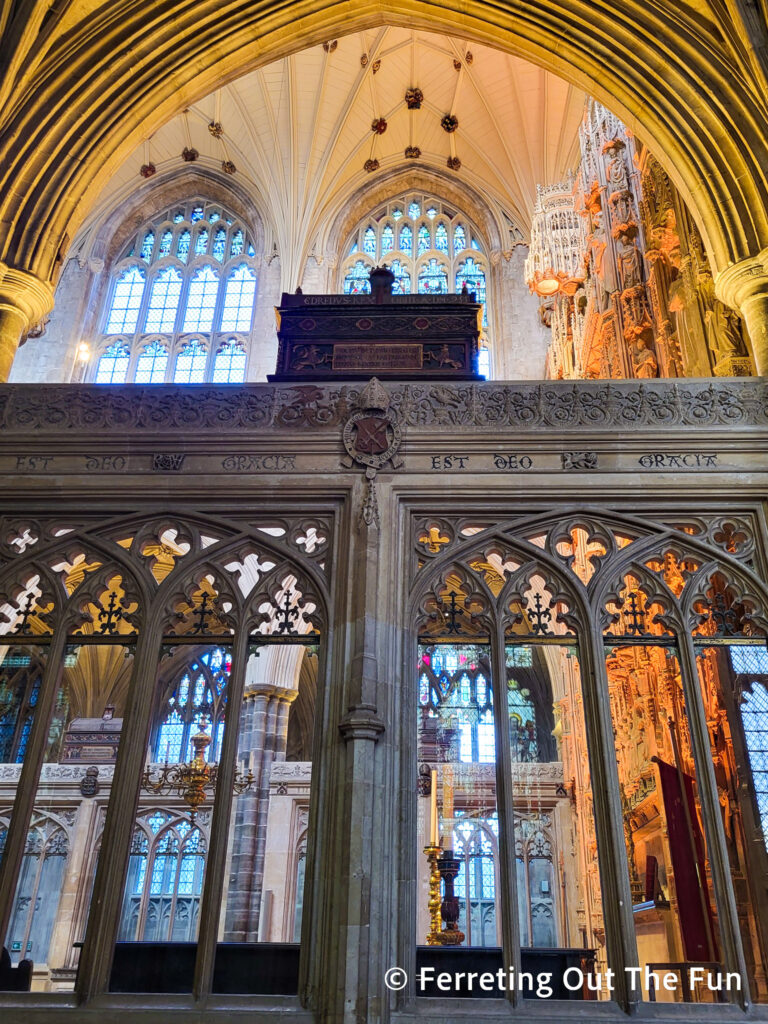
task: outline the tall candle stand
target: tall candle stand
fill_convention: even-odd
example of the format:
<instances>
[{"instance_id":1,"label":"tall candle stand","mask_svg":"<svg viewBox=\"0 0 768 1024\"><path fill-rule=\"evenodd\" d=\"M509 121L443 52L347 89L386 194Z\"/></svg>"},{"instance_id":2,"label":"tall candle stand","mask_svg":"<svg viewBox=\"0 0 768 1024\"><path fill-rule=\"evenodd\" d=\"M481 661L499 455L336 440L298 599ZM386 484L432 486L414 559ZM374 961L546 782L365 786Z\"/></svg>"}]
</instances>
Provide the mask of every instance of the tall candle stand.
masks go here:
<instances>
[{"instance_id":1,"label":"tall candle stand","mask_svg":"<svg viewBox=\"0 0 768 1024\"><path fill-rule=\"evenodd\" d=\"M460 867L460 861L454 857L453 850L443 850L438 865L440 875L444 885L444 896L442 901L441 914L442 919L445 923L445 927L441 933L440 944L447 946L458 946L464 941L465 935L458 928L458 921L460 909L459 900L454 893L454 882Z\"/></svg>"},{"instance_id":2,"label":"tall candle stand","mask_svg":"<svg viewBox=\"0 0 768 1024\"><path fill-rule=\"evenodd\" d=\"M441 874L439 864L441 849L440 845L429 845L423 849L429 863L429 884L428 889L429 895L428 904L430 927L426 939L427 945L442 945L441 916Z\"/></svg>"}]
</instances>

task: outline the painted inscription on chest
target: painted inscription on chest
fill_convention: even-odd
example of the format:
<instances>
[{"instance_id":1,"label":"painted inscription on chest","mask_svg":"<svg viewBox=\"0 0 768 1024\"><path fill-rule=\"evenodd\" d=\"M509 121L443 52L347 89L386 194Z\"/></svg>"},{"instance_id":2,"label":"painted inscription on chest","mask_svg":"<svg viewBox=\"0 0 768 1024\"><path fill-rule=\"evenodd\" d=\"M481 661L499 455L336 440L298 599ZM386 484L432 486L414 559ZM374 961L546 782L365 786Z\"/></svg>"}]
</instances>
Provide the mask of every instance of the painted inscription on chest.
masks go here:
<instances>
[{"instance_id":1,"label":"painted inscription on chest","mask_svg":"<svg viewBox=\"0 0 768 1024\"><path fill-rule=\"evenodd\" d=\"M344 370L369 370L394 368L403 369L420 369L422 365L422 346L417 344L377 345L337 344L333 352L333 369Z\"/></svg>"}]
</instances>

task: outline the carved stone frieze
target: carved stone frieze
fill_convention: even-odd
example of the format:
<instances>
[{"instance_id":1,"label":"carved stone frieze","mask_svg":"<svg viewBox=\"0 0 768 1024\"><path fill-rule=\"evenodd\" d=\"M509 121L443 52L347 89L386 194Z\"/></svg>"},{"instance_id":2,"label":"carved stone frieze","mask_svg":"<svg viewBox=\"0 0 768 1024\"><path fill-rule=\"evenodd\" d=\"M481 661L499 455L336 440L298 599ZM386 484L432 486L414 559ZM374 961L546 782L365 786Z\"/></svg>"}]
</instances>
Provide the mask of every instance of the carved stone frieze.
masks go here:
<instances>
[{"instance_id":1,"label":"carved stone frieze","mask_svg":"<svg viewBox=\"0 0 768 1024\"><path fill-rule=\"evenodd\" d=\"M409 430L444 426L485 429L511 428L518 432L612 428L731 426L768 426L768 383L758 379L731 380L722 378L679 381L556 381L509 383L386 384L393 411ZM5 437L49 434L58 440L83 434L151 436L158 433L190 435L196 428L221 432L250 430L338 430L357 403L361 389L327 384L295 386L248 384L236 389L209 387L189 391L177 386L7 385L0 387L0 427Z\"/></svg>"}]
</instances>

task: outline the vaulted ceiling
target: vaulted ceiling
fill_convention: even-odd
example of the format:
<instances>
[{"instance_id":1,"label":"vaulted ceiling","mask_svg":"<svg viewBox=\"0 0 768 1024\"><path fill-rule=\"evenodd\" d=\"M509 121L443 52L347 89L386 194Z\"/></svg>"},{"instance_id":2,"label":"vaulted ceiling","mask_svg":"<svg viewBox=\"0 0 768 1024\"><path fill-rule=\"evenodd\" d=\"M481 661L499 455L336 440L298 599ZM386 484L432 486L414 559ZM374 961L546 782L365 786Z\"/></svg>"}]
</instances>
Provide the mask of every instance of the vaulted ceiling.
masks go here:
<instances>
[{"instance_id":1,"label":"vaulted ceiling","mask_svg":"<svg viewBox=\"0 0 768 1024\"><path fill-rule=\"evenodd\" d=\"M125 162L97 203L102 210L140 184L139 167L151 161L161 173L183 165L181 151L186 147L199 151L197 166L221 170L223 159L235 164L235 178L260 198L283 258L306 247L352 196L382 173L408 167L435 168L464 182L485 197L494 210L505 213L527 236L538 184L560 180L578 160L578 131L585 95L566 82L524 60L455 38L393 27L345 36L277 61L220 88L165 125ZM420 109L408 110L404 93L413 86L424 93ZM450 135L440 124L446 113L458 118L458 128ZM373 119L386 119L386 132L377 136L371 129ZM220 122L224 133L219 140L207 130L210 122ZM406 146L419 147L421 154L417 160L404 157ZM460 170L447 170L448 156L459 156ZM367 160L377 160L380 168L372 174L363 170Z\"/></svg>"}]
</instances>

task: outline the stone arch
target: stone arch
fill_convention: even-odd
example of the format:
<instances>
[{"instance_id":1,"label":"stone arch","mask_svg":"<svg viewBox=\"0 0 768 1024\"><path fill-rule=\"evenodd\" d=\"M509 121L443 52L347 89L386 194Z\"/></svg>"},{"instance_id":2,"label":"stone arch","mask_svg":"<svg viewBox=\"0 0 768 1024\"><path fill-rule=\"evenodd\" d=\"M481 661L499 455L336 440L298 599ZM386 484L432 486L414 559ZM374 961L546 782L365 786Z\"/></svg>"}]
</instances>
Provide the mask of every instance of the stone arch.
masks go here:
<instances>
[{"instance_id":1,"label":"stone arch","mask_svg":"<svg viewBox=\"0 0 768 1024\"><path fill-rule=\"evenodd\" d=\"M658 156L695 215L716 273L727 271L718 286L725 299L741 308L756 347L768 359L768 117L753 85L755 70L749 58L734 54L694 17L678 12L668 18L637 0L627 0L608 11L586 0L535 1L513 10L478 0L442 0L426 8L416 0L362 0L356 5L305 0L286 6L271 1L256 7L234 0L168 5L164 16L148 22L142 9L125 1L108 5L76 26L49 20L41 41L38 36L43 10L24 11L8 30L11 72L0 98L8 115L0 144L0 259L8 265L3 278L2 371L8 367L19 337L52 306L52 289L70 240L86 212L88 195L96 195L118 164L153 129L220 84L279 57L339 35L387 23L448 32L519 55L549 69L607 104Z\"/></svg>"},{"instance_id":2,"label":"stone arch","mask_svg":"<svg viewBox=\"0 0 768 1024\"><path fill-rule=\"evenodd\" d=\"M339 200L336 210L330 211L331 218L322 243L325 251L338 256L340 263L344 258L342 247L354 227L370 213L402 193L414 191L424 192L455 206L476 222L486 238L490 252L504 248L504 226L500 207L494 210L488 199L470 184L453 176L449 176L434 168L400 168L392 172L385 173L358 189L354 196Z\"/></svg>"}]
</instances>

